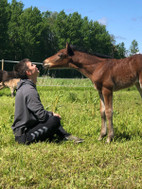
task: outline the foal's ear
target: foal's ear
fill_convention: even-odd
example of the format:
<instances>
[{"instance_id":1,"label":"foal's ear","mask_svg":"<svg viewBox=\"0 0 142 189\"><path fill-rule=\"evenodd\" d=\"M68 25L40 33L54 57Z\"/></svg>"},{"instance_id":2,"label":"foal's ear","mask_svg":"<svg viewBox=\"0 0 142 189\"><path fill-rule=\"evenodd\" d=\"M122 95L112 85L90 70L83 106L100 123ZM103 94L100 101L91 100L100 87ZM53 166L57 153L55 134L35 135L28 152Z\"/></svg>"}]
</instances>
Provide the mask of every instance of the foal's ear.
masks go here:
<instances>
[{"instance_id":1,"label":"foal's ear","mask_svg":"<svg viewBox=\"0 0 142 189\"><path fill-rule=\"evenodd\" d=\"M66 49L67 53L69 56L73 56L74 54L73 50L67 42L66 44Z\"/></svg>"}]
</instances>

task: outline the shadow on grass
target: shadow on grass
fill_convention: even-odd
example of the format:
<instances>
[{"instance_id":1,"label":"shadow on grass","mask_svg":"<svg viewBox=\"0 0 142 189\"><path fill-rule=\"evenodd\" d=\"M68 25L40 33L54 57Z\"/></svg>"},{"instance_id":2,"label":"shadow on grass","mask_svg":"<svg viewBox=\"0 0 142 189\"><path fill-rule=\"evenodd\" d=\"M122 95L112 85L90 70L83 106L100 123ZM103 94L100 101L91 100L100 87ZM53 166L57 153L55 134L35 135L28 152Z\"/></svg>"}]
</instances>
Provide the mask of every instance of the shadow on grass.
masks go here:
<instances>
[{"instance_id":1,"label":"shadow on grass","mask_svg":"<svg viewBox=\"0 0 142 189\"><path fill-rule=\"evenodd\" d=\"M12 97L10 92L4 91L0 91L0 97L4 96L8 97ZM14 98L16 96L16 92L14 92Z\"/></svg>"},{"instance_id":2,"label":"shadow on grass","mask_svg":"<svg viewBox=\"0 0 142 189\"><path fill-rule=\"evenodd\" d=\"M116 128L115 128L114 132L115 130L115 139L119 141L126 140L127 141L131 140L133 136L131 136L133 135L125 131L121 131Z\"/></svg>"},{"instance_id":3,"label":"shadow on grass","mask_svg":"<svg viewBox=\"0 0 142 189\"><path fill-rule=\"evenodd\" d=\"M4 96L9 97L11 97L11 94L4 93L0 93L0 97Z\"/></svg>"}]
</instances>

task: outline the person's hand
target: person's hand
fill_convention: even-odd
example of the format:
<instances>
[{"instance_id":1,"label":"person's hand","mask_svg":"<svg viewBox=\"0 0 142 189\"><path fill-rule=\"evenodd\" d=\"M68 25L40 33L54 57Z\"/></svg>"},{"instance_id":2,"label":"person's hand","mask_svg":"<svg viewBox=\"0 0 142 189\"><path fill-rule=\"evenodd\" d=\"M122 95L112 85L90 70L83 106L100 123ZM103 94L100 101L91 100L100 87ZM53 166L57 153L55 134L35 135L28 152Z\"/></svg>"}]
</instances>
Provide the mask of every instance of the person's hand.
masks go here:
<instances>
[{"instance_id":1,"label":"person's hand","mask_svg":"<svg viewBox=\"0 0 142 189\"><path fill-rule=\"evenodd\" d=\"M61 116L58 114L53 112L53 115L59 117L61 120Z\"/></svg>"}]
</instances>

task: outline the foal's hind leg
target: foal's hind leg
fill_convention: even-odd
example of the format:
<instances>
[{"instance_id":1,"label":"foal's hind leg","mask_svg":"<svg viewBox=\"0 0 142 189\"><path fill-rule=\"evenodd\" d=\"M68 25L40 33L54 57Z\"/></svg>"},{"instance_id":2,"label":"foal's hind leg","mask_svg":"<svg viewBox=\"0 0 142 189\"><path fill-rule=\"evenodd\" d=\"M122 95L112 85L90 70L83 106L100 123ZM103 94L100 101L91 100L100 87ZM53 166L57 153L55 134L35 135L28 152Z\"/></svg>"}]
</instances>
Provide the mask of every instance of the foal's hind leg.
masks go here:
<instances>
[{"instance_id":1,"label":"foal's hind leg","mask_svg":"<svg viewBox=\"0 0 142 189\"><path fill-rule=\"evenodd\" d=\"M141 97L142 99L142 87L141 89L142 85L141 84L141 87L139 83L136 83L135 86L136 86L138 91L139 91Z\"/></svg>"},{"instance_id":2,"label":"foal's hind leg","mask_svg":"<svg viewBox=\"0 0 142 189\"><path fill-rule=\"evenodd\" d=\"M101 125L101 132L99 137L98 140L102 140L104 136L105 137L107 133L107 126L106 121L105 108L104 99L102 93L99 93L100 97L100 107L101 121L102 122Z\"/></svg>"}]
</instances>

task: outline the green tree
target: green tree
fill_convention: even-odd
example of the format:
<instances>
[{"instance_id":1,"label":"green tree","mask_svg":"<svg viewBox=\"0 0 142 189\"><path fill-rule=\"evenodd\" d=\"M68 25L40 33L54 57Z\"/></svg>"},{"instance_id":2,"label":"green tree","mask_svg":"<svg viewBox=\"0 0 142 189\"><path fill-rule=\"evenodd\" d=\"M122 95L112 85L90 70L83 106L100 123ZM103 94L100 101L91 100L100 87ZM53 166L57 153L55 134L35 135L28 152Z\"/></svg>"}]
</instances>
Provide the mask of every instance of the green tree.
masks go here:
<instances>
[{"instance_id":1,"label":"green tree","mask_svg":"<svg viewBox=\"0 0 142 189\"><path fill-rule=\"evenodd\" d=\"M19 2L15 1L17 0L12 0L12 2L10 6L10 19L8 27L9 41L9 46L10 52L9 50L10 59L17 60L17 59L21 59L22 57L22 52L21 43L19 35L20 31L19 32L20 28L20 17L23 11L23 7L24 7L23 3Z\"/></svg>"},{"instance_id":2,"label":"green tree","mask_svg":"<svg viewBox=\"0 0 142 189\"><path fill-rule=\"evenodd\" d=\"M52 21L52 29L51 29L54 35L55 35L57 50L64 48L65 48L66 41L67 42L72 43L70 44L79 46L81 43L82 42L81 33L82 22L81 15L80 15L76 12L72 14L66 15L64 11L61 11L60 13L56 15L56 19L54 16L55 19L53 23ZM71 77L74 75L81 75L80 73L78 74L77 71L73 70L57 70L55 71L50 71L51 76L52 75L56 75L58 77Z\"/></svg>"},{"instance_id":3,"label":"green tree","mask_svg":"<svg viewBox=\"0 0 142 189\"><path fill-rule=\"evenodd\" d=\"M62 11L57 15L57 17L54 23L54 28L55 34L57 38L58 45L58 49L60 49L64 48L66 43L68 39L69 38L67 34L68 30L69 30L67 21L68 17L65 13L66 12Z\"/></svg>"},{"instance_id":4,"label":"green tree","mask_svg":"<svg viewBox=\"0 0 142 189\"><path fill-rule=\"evenodd\" d=\"M0 59L5 58L6 58L7 52L8 36L8 27L9 15L9 11L8 13L9 9L8 10L9 6L9 3L8 5L7 0L0 0Z\"/></svg>"},{"instance_id":5,"label":"green tree","mask_svg":"<svg viewBox=\"0 0 142 189\"><path fill-rule=\"evenodd\" d=\"M107 30L106 31L106 26L104 25L102 25L97 22L90 23L92 24L91 42L89 43L91 43L91 47L92 51L93 51L104 54L109 55L112 53L112 42L111 38L112 39Z\"/></svg>"},{"instance_id":6,"label":"green tree","mask_svg":"<svg viewBox=\"0 0 142 189\"><path fill-rule=\"evenodd\" d=\"M125 58L126 56L126 50L124 42L120 43L118 45L114 46L114 58L120 59L121 58Z\"/></svg>"},{"instance_id":7,"label":"green tree","mask_svg":"<svg viewBox=\"0 0 142 189\"><path fill-rule=\"evenodd\" d=\"M64 48L66 42L70 42L72 44L77 46L81 46L83 49L87 49L90 52L96 52L104 54L112 54L113 48L112 42L112 38L109 34L104 25L101 25L97 22L93 22L92 19L89 23L87 16L83 20L80 15L76 12L67 16L64 11L61 11L58 15L54 25L56 37L58 38L59 49Z\"/></svg>"},{"instance_id":8,"label":"green tree","mask_svg":"<svg viewBox=\"0 0 142 189\"><path fill-rule=\"evenodd\" d=\"M17 60L27 57L34 61L42 61L56 52L60 49L65 48L66 42L70 42L69 43L87 51L90 53L99 53L108 55L112 55L117 58L124 58L126 50L123 43L115 45L115 41L113 36L106 30L106 26L102 25L95 21L89 21L87 17L82 18L78 12L74 12L73 14L66 15L64 11L59 12L61 13L47 11L42 13L35 7L31 7L24 10L23 9L24 6L22 2L17 2L16 0L12 0L11 4L7 4L7 0L1 0L0 3L0 54L1 58ZM132 44L131 53L135 53L138 52L138 43L134 40ZM70 71L70 75L78 75L74 71ZM66 71L62 71L62 75L65 75Z\"/></svg>"},{"instance_id":9,"label":"green tree","mask_svg":"<svg viewBox=\"0 0 142 189\"><path fill-rule=\"evenodd\" d=\"M84 17L83 20L81 30L81 43L80 43L83 48L83 49L87 49L87 47L89 52L90 52L91 46L90 47L91 38L90 40L91 32L91 27L89 22L88 17Z\"/></svg>"},{"instance_id":10,"label":"green tree","mask_svg":"<svg viewBox=\"0 0 142 189\"><path fill-rule=\"evenodd\" d=\"M67 39L66 39L68 42L74 44L72 45L77 45L77 46L81 45L83 41L82 36L82 27L83 21L81 17L81 15L76 12L72 13L74 14L69 14L69 16L67 18L67 22L68 26L67 29L68 27L67 34Z\"/></svg>"},{"instance_id":11,"label":"green tree","mask_svg":"<svg viewBox=\"0 0 142 189\"><path fill-rule=\"evenodd\" d=\"M42 15L40 11L36 8L31 7L26 9L25 9L21 15L20 16L20 21L19 34L21 45L22 50L23 52L22 56L25 57L29 57L31 60L38 61L40 60L40 41L41 33L43 29L44 26L42 20Z\"/></svg>"},{"instance_id":12,"label":"green tree","mask_svg":"<svg viewBox=\"0 0 142 189\"><path fill-rule=\"evenodd\" d=\"M54 13L47 11L42 13L42 17L43 25L44 25L43 29L41 33L41 38L40 43L41 41L40 47L43 59L47 57L52 55L57 52L58 48L58 44L56 34L55 36L55 32L54 23L56 19L58 14L57 12L52 12Z\"/></svg>"},{"instance_id":13,"label":"green tree","mask_svg":"<svg viewBox=\"0 0 142 189\"><path fill-rule=\"evenodd\" d=\"M133 40L130 47L130 55L133 55L139 52L138 43L136 40Z\"/></svg>"}]
</instances>

